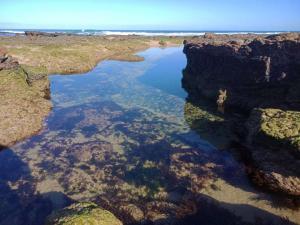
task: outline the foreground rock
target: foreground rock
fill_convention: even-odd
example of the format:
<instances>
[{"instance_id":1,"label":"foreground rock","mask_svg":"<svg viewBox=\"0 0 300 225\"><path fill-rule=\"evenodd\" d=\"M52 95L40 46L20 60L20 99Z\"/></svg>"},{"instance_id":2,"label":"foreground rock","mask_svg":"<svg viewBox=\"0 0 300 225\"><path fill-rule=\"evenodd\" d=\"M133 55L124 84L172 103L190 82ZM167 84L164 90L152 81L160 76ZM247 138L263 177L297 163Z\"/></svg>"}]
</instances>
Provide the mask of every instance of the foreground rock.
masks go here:
<instances>
[{"instance_id":1,"label":"foreground rock","mask_svg":"<svg viewBox=\"0 0 300 225\"><path fill-rule=\"evenodd\" d=\"M247 140L248 144L252 146L251 151L251 155L256 169L251 171L251 175L256 183L262 186L266 186L275 191L286 193L291 195L300 196L300 132L300 112L290 111L284 111L276 109L255 109L252 112L250 117L247 122L248 135Z\"/></svg>"},{"instance_id":2,"label":"foreground rock","mask_svg":"<svg viewBox=\"0 0 300 225\"><path fill-rule=\"evenodd\" d=\"M92 225L122 225L122 222L119 220L110 212L100 208L94 203L77 203L65 208L62 210L54 213L50 215L45 225L83 225L87 224Z\"/></svg>"},{"instance_id":3,"label":"foreground rock","mask_svg":"<svg viewBox=\"0 0 300 225\"><path fill-rule=\"evenodd\" d=\"M203 96L216 102L219 110L223 111L224 107L243 110L248 113L252 111L251 115L246 124L246 143L252 163L251 175L256 183L272 190L295 196L300 196L299 146L300 120L300 33L289 33L278 35L267 36L243 35L221 35L207 34L202 38L198 38L191 41L185 41L184 52L187 57L187 66L184 72L182 84L189 94L190 99L199 99ZM239 122L238 127L245 126Z\"/></svg>"}]
</instances>

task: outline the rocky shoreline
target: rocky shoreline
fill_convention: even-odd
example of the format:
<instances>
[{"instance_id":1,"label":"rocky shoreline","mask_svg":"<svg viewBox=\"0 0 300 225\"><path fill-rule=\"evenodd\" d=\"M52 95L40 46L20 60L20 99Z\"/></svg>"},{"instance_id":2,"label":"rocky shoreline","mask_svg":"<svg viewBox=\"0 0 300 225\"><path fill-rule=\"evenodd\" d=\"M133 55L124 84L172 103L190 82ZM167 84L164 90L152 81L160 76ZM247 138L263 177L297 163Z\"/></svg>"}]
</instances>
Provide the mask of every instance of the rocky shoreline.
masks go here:
<instances>
[{"instance_id":1,"label":"rocky shoreline","mask_svg":"<svg viewBox=\"0 0 300 225\"><path fill-rule=\"evenodd\" d=\"M184 70L182 84L188 93L190 99L199 99L204 97L216 102L218 107L226 111L238 110L246 115L246 119L238 123L234 128L240 138L239 142L243 147L243 153L250 156L251 166L250 174L256 184L281 193L296 197L300 197L300 163L299 159L300 141L300 91L300 33L288 33L269 36L253 35L221 35L207 34L202 37L184 42L184 52L187 57L187 66Z\"/></svg>"}]
</instances>

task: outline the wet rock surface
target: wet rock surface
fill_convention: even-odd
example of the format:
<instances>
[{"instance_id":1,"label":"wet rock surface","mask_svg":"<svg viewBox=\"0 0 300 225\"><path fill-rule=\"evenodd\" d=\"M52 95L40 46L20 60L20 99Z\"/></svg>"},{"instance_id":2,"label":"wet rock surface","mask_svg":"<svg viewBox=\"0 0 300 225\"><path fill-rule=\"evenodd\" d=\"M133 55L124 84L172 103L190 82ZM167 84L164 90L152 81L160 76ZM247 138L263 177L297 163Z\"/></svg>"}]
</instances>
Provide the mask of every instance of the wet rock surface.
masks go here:
<instances>
[{"instance_id":1,"label":"wet rock surface","mask_svg":"<svg viewBox=\"0 0 300 225\"><path fill-rule=\"evenodd\" d=\"M242 144L247 146L245 151L250 155L252 165L251 174L254 181L258 184L272 190L295 196L299 196L300 185L299 180L299 126L300 94L299 90L300 84L300 33L287 33L278 35L265 36L257 35L220 35L208 34L201 38L185 42L184 52L187 57L187 66L184 70L182 84L189 94L190 99L208 98L218 103L218 107L226 107L248 113L252 111L251 115L246 124L241 120L232 127L241 139ZM227 94L220 97L220 93Z\"/></svg>"}]
</instances>

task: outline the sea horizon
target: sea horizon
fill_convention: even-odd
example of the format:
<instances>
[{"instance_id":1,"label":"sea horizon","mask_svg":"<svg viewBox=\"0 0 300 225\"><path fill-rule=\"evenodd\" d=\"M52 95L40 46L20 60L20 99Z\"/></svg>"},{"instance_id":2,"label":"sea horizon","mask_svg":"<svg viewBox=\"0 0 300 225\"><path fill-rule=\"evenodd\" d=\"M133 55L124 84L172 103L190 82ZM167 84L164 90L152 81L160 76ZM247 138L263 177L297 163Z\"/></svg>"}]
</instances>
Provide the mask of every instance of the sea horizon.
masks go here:
<instances>
[{"instance_id":1,"label":"sea horizon","mask_svg":"<svg viewBox=\"0 0 300 225\"><path fill-rule=\"evenodd\" d=\"M20 29L22 28L16 29L0 29L0 35L4 36L19 35L25 34L25 31L34 31L50 33L62 33L80 35L92 35L96 36L119 35L128 35L151 36L200 36L206 33L225 34L263 34L268 35L284 33L295 32L300 32L300 31L285 31L281 30L275 31L266 31L244 30L163 30L157 29L159 30L145 29L142 30L136 29L129 30L125 29Z\"/></svg>"}]
</instances>

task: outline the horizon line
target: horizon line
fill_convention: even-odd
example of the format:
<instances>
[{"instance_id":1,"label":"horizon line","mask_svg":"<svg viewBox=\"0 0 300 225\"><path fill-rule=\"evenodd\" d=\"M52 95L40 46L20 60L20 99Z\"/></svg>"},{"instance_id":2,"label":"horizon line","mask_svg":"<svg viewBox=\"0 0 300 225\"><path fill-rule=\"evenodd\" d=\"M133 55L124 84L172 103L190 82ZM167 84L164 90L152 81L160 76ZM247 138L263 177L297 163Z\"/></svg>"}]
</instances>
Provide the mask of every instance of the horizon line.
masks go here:
<instances>
[{"instance_id":1,"label":"horizon line","mask_svg":"<svg viewBox=\"0 0 300 225\"><path fill-rule=\"evenodd\" d=\"M300 32L300 30L223 30L219 29L213 30L208 30L202 29L204 30L196 29L197 30L190 29L192 30L186 29L108 29L88 28L65 28L67 29L61 28L1 28L0 26L0 30L62 30L66 31L79 30L86 30L107 31L157 31L172 31L191 32Z\"/></svg>"}]
</instances>

